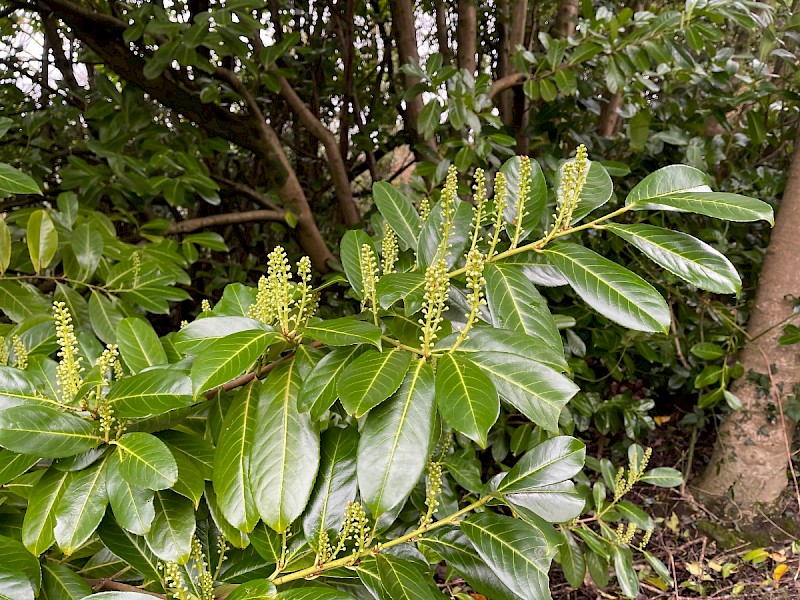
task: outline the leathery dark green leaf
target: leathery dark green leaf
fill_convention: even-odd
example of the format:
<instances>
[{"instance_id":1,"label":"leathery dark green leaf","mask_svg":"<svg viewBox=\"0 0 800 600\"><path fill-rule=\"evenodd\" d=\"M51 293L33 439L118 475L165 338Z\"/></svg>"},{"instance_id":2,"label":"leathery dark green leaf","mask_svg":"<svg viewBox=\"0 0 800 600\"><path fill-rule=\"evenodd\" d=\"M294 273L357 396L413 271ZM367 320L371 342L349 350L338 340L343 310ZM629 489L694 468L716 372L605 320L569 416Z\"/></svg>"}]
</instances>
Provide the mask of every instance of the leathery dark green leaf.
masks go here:
<instances>
[{"instance_id":1,"label":"leathery dark green leaf","mask_svg":"<svg viewBox=\"0 0 800 600\"><path fill-rule=\"evenodd\" d=\"M433 369L427 361L417 358L412 363L397 393L389 400L370 412L364 425L359 444L357 468L359 487L363 501L375 517L391 510L406 499L424 472L430 450L432 432L435 414L435 389Z\"/></svg>"},{"instance_id":2,"label":"leathery dark green leaf","mask_svg":"<svg viewBox=\"0 0 800 600\"><path fill-rule=\"evenodd\" d=\"M558 420L562 409L578 391L578 387L571 381L559 373L537 362L515 355L498 352L480 352L469 353L469 359L488 375L501 397L522 413L529 419L549 432L558 433Z\"/></svg>"},{"instance_id":3,"label":"leathery dark green leaf","mask_svg":"<svg viewBox=\"0 0 800 600\"><path fill-rule=\"evenodd\" d=\"M346 506L355 499L358 489L356 474L356 458L359 440L359 434L354 427L332 427L323 433L320 440L321 456L319 471L312 494L302 520L303 530L309 543L313 548L317 548L317 541L321 532L326 530L332 540L343 525Z\"/></svg>"},{"instance_id":4,"label":"leathery dark green leaf","mask_svg":"<svg viewBox=\"0 0 800 600\"><path fill-rule=\"evenodd\" d=\"M256 506L262 519L276 531L283 532L304 510L310 496L320 461L319 438L307 414L298 412L297 399L301 383L294 361L290 360L281 364L270 373L263 385L259 400L256 429L259 433L254 440L251 453L249 477Z\"/></svg>"},{"instance_id":5,"label":"leathery dark green leaf","mask_svg":"<svg viewBox=\"0 0 800 600\"><path fill-rule=\"evenodd\" d=\"M219 508L227 521L237 528L245 532L252 531L259 519L258 511L252 493L248 472L252 447L256 436L257 414L261 384L255 380L238 392L226 414L215 453L212 479Z\"/></svg>"},{"instance_id":6,"label":"leathery dark green leaf","mask_svg":"<svg viewBox=\"0 0 800 600\"><path fill-rule=\"evenodd\" d=\"M526 452L501 482L497 489L500 493L527 492L546 485L567 480L577 474L583 468L586 451L584 443L570 436L557 436L539 444Z\"/></svg>"},{"instance_id":7,"label":"leathery dark green leaf","mask_svg":"<svg viewBox=\"0 0 800 600\"><path fill-rule=\"evenodd\" d=\"M391 396L398 388L402 382L411 360L411 353L397 349L389 349L382 352L368 350L346 367L339 377L336 384L337 392L343 407L351 414L358 418Z\"/></svg>"},{"instance_id":8,"label":"leathery dark green leaf","mask_svg":"<svg viewBox=\"0 0 800 600\"><path fill-rule=\"evenodd\" d=\"M542 600L551 598L548 573L554 551L539 530L524 521L488 512L476 514L461 522L461 528L474 545L478 553L506 586L523 599L528 600Z\"/></svg>"},{"instance_id":9,"label":"leathery dark green leaf","mask_svg":"<svg viewBox=\"0 0 800 600\"><path fill-rule=\"evenodd\" d=\"M467 358L451 354L446 354L438 360L435 381L436 400L442 418L457 431L462 433L484 448L486 447L488 431L498 418L499 412L499 400L497 392L489 377L478 367Z\"/></svg>"},{"instance_id":10,"label":"leathery dark green leaf","mask_svg":"<svg viewBox=\"0 0 800 600\"><path fill-rule=\"evenodd\" d=\"M135 487L156 490L167 489L173 486L178 478L178 468L174 457L164 442L149 433L139 432L125 433L116 442L119 454L119 474L130 484Z\"/></svg>"},{"instance_id":11,"label":"leathery dark green leaf","mask_svg":"<svg viewBox=\"0 0 800 600\"><path fill-rule=\"evenodd\" d=\"M582 246L571 243L560 242L548 245L543 253L562 273L569 280L570 285L587 304L606 317L628 328L641 331L662 333L668 330L671 316L669 308L663 298L652 286L637 275L615 263Z\"/></svg>"}]
</instances>

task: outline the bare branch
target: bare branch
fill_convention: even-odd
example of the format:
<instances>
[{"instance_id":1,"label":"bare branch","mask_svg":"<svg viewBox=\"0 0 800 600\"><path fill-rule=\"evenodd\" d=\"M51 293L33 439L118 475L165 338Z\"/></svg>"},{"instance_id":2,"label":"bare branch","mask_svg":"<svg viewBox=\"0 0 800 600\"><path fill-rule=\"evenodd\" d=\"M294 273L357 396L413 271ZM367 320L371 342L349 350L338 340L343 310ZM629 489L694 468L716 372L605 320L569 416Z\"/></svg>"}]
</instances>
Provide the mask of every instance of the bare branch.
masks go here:
<instances>
[{"instance_id":1,"label":"bare branch","mask_svg":"<svg viewBox=\"0 0 800 600\"><path fill-rule=\"evenodd\" d=\"M248 185L219 175L212 174L212 178L216 181L226 186L235 192L251 200L256 204L271 210L280 210L280 207L271 201L267 197Z\"/></svg>"},{"instance_id":2,"label":"bare branch","mask_svg":"<svg viewBox=\"0 0 800 600\"><path fill-rule=\"evenodd\" d=\"M94 592L109 591L136 592L140 594L152 596L152 597L166 599L165 595L147 591L141 588L109 579L86 579L87 583L91 586Z\"/></svg>"},{"instance_id":3,"label":"bare branch","mask_svg":"<svg viewBox=\"0 0 800 600\"><path fill-rule=\"evenodd\" d=\"M280 210L255 210L241 212L217 214L208 216L188 219L171 225L167 230L166 234L171 234L186 233L212 227L223 225L265 221L281 221L285 222L286 216L286 211Z\"/></svg>"},{"instance_id":4,"label":"bare branch","mask_svg":"<svg viewBox=\"0 0 800 600\"><path fill-rule=\"evenodd\" d=\"M494 82L488 95L490 99L492 99L503 91L514 87L524 82L525 76L520 73L514 73L498 79Z\"/></svg>"},{"instance_id":5,"label":"bare branch","mask_svg":"<svg viewBox=\"0 0 800 600\"><path fill-rule=\"evenodd\" d=\"M311 111L297 94L288 81L283 76L279 77L281 93L306 129L324 145L329 166L340 208L346 224L351 227L361 222L361 217L353 200L351 188L346 166L335 137Z\"/></svg>"}]
</instances>

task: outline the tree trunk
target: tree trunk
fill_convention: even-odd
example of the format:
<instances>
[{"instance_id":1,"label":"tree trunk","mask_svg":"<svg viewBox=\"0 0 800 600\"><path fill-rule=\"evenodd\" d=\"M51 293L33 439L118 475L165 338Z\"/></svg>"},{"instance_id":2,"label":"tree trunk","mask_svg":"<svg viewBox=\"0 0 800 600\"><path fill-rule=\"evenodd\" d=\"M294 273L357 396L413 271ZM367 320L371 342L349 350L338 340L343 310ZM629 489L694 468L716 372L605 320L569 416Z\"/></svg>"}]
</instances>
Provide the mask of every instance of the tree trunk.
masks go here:
<instances>
[{"instance_id":1,"label":"tree trunk","mask_svg":"<svg viewBox=\"0 0 800 600\"><path fill-rule=\"evenodd\" d=\"M458 41L457 54L457 61L459 69L466 69L470 74L474 75L476 69L477 39L477 7L476 0L458 0L458 7L457 40Z\"/></svg>"},{"instance_id":2,"label":"tree trunk","mask_svg":"<svg viewBox=\"0 0 800 600\"><path fill-rule=\"evenodd\" d=\"M735 382L732 390L742 401L743 409L730 415L720 428L716 447L709 465L694 486L705 498L721 497L731 492L735 503L741 507L776 501L786 486L789 452L787 440L791 440L795 426L794 422L784 420L777 408L777 401L784 403L796 392L795 386L800 385L800 348L796 346L780 346L777 342L783 329L779 324L792 317L795 300L800 294L800 255L798 251L797 234L800 229L800 128L798 128L790 171L758 285L754 308L748 324L748 340L740 358L746 373L768 374L771 368L773 384L770 389L764 389L746 377Z\"/></svg>"},{"instance_id":3,"label":"tree trunk","mask_svg":"<svg viewBox=\"0 0 800 600\"><path fill-rule=\"evenodd\" d=\"M579 0L563 0L560 4L556 20L553 27L553 37L564 39L574 34L576 27L576 20L580 6Z\"/></svg>"},{"instance_id":4,"label":"tree trunk","mask_svg":"<svg viewBox=\"0 0 800 600\"><path fill-rule=\"evenodd\" d=\"M419 63L419 57L416 39L416 27L414 12L413 0L397 0L389 3L392 17L392 28L396 40L399 56L399 63L403 65L412 62ZM423 106L423 101L421 95L416 95L407 101L405 119L406 128L416 134L419 116ZM419 78L405 73L404 80L406 90L410 89L419 82ZM436 144L433 139L423 140L418 137L416 138L436 152Z\"/></svg>"},{"instance_id":5,"label":"tree trunk","mask_svg":"<svg viewBox=\"0 0 800 600\"><path fill-rule=\"evenodd\" d=\"M598 126L598 134L603 137L608 138L612 136L616 131L619 120L619 110L622 106L623 102L622 92L618 91L609 97L609 93L605 93L604 96L608 101L603 105L599 119Z\"/></svg>"},{"instance_id":6,"label":"tree trunk","mask_svg":"<svg viewBox=\"0 0 800 600\"><path fill-rule=\"evenodd\" d=\"M444 64L451 64L452 60L452 52L450 47L449 34L449 30L447 20L447 5L443 2L435 2L435 7L437 43L439 47L439 51L442 55Z\"/></svg>"}]
</instances>

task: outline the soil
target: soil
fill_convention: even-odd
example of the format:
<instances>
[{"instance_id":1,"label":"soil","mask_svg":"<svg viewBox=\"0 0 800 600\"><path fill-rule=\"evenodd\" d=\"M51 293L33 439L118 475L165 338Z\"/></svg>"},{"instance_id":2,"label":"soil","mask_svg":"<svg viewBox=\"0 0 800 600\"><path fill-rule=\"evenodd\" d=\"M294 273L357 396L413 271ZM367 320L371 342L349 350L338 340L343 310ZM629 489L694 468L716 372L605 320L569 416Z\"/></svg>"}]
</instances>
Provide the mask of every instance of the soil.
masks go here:
<instances>
[{"instance_id":1,"label":"soil","mask_svg":"<svg viewBox=\"0 0 800 600\"><path fill-rule=\"evenodd\" d=\"M647 549L663 561L673 575L668 590L659 589L660 581L642 582L639 599L681 600L691 598L800 599L800 498L791 482L779 503L769 508L757 508L750 514L744 514L731 507L713 513L693 498L690 485L682 490L639 485L626 497L647 511L658 523ZM689 432L669 422L651 432L642 445L654 448L650 466L670 466L687 473L686 462L691 453ZM551 591L555 600L593 600L623 598L614 580L603 590L598 589L588 576L581 589L575 590L566 582L555 564L551 574ZM689 478L701 472L709 460L713 446L714 431L700 431L693 452L693 463ZM634 565L647 573L651 569L643 558ZM795 455L795 470L800 471L800 456ZM586 450L593 451L591 442Z\"/></svg>"}]
</instances>

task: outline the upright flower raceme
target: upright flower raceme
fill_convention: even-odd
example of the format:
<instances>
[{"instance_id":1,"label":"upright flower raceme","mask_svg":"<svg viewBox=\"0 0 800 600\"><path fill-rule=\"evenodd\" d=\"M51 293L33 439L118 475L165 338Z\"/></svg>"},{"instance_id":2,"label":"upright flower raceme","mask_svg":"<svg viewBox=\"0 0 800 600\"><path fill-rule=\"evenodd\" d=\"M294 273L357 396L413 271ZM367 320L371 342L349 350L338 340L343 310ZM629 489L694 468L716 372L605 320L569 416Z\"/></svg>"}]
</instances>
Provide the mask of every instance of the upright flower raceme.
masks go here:
<instances>
[{"instance_id":1,"label":"upright flower raceme","mask_svg":"<svg viewBox=\"0 0 800 600\"><path fill-rule=\"evenodd\" d=\"M60 360L56 368L56 376L63 404L70 404L74 399L82 383L81 373L83 373L82 358L79 354L78 343L75 333L71 315L69 310L64 302L56 301L53 305L54 317L56 324L56 334L59 347L58 356Z\"/></svg>"}]
</instances>

